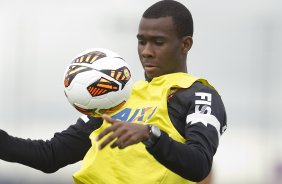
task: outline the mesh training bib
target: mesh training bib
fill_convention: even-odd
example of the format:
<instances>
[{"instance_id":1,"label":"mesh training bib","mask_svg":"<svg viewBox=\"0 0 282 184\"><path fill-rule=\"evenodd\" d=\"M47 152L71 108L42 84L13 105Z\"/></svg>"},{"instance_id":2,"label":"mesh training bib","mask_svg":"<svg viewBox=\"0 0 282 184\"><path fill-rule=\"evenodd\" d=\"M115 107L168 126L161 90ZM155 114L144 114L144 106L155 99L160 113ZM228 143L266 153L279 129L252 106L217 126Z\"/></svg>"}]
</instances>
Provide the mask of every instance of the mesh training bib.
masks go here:
<instances>
[{"instance_id":1,"label":"mesh training bib","mask_svg":"<svg viewBox=\"0 0 282 184\"><path fill-rule=\"evenodd\" d=\"M82 168L72 176L76 184L160 184L190 184L195 183L185 179L174 173L155 160L151 154L147 152L144 145L140 143L133 145L121 150L117 148L113 149L108 146L101 150L98 149L98 144L95 140L96 136L107 127L110 125L105 121L102 126L90 135L92 146L84 158ZM200 81L205 84L209 85L206 81L185 73L173 73L155 78L149 83L146 81L139 81L134 86L130 98L121 109L111 115L112 118L130 123L131 122L146 124L152 124L157 126L164 131L168 133L171 138L180 142L184 143L185 139L180 135L171 122L168 114L167 105L167 97L171 88L188 88L196 81Z\"/></svg>"}]
</instances>

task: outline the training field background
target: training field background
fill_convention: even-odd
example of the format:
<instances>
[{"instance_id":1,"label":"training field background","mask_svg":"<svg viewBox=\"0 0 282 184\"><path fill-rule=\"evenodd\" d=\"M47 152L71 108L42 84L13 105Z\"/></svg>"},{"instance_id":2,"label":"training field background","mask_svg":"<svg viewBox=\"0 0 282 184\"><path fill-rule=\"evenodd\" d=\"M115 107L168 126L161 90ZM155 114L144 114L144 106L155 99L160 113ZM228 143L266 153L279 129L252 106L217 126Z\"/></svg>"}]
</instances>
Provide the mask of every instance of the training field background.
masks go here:
<instances>
[{"instance_id":1,"label":"training field background","mask_svg":"<svg viewBox=\"0 0 282 184\"><path fill-rule=\"evenodd\" d=\"M282 34L282 0L246 0L231 1L217 0L213 1L203 0L181 0L192 12L195 27L194 44L188 56L188 68L190 73L208 79L219 91L225 104L228 116L228 129L221 138L219 147L214 160L214 184L282 184L282 178L282 73L282 57L281 52ZM63 75L67 65L71 62L74 56L85 49L96 47L104 47L118 52L131 65L134 81L144 78L140 66L137 53L137 41L136 37L139 21L144 10L156 0L122 0L118 1L112 0L68 0L52 1L34 0L0 0L0 128L15 136L34 139L50 139L55 132L60 132L75 122L80 115L74 108L70 106L63 93ZM72 183L72 173L79 169L81 162L66 167L53 174L46 174L22 165L0 161L0 184L41 184L54 183L59 184Z\"/></svg>"}]
</instances>

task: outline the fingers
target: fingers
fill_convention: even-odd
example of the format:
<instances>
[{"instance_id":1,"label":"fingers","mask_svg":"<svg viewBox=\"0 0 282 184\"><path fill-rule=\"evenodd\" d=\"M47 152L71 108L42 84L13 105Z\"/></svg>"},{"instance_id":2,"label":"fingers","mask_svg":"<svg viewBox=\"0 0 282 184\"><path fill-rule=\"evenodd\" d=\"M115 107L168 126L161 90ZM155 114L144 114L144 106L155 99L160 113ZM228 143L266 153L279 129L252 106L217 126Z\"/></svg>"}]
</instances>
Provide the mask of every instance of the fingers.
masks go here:
<instances>
[{"instance_id":1,"label":"fingers","mask_svg":"<svg viewBox=\"0 0 282 184\"><path fill-rule=\"evenodd\" d=\"M111 144L110 147L113 148L119 147L117 148L122 149L128 146L139 143L140 142L147 136L148 132L148 128L144 125L133 123L129 123L112 119L110 116L104 114L102 117L103 119L111 124L110 126L106 128L96 137L96 141L101 141L99 140L103 139L99 145L99 149L103 149L107 145Z\"/></svg>"},{"instance_id":2,"label":"fingers","mask_svg":"<svg viewBox=\"0 0 282 184\"><path fill-rule=\"evenodd\" d=\"M115 124L113 123L117 120L112 119L109 115L105 114L104 115L103 113L102 118L108 122L108 123L113 124Z\"/></svg>"},{"instance_id":3,"label":"fingers","mask_svg":"<svg viewBox=\"0 0 282 184\"><path fill-rule=\"evenodd\" d=\"M96 141L99 141L100 140L105 136L114 130L114 128L115 127L111 126L105 129L96 137Z\"/></svg>"},{"instance_id":4,"label":"fingers","mask_svg":"<svg viewBox=\"0 0 282 184\"><path fill-rule=\"evenodd\" d=\"M123 129L118 129L119 126L118 125L114 125L112 126L107 128L102 132L99 134L96 140L99 140L111 132L113 132L112 134L107 136L102 142L99 146L99 149L102 149L110 143L116 139L118 139L110 146L112 147L116 147L114 146L118 144L115 142L119 141L117 140L122 141L122 140L123 139L119 140L120 138L123 133Z\"/></svg>"},{"instance_id":5,"label":"fingers","mask_svg":"<svg viewBox=\"0 0 282 184\"><path fill-rule=\"evenodd\" d=\"M96 137L96 141L98 141L104 137L106 135L115 130L116 127L115 126L111 126L107 128L101 133ZM109 116L105 114L104 115L103 113L102 118L108 122L109 123L113 125L115 124L113 123L117 122Z\"/></svg>"},{"instance_id":6,"label":"fingers","mask_svg":"<svg viewBox=\"0 0 282 184\"><path fill-rule=\"evenodd\" d=\"M126 147L140 142L140 140L139 140L134 136L129 137L129 136L126 137L125 135L123 140L118 140L117 143L117 147L120 149L122 149Z\"/></svg>"},{"instance_id":7,"label":"fingers","mask_svg":"<svg viewBox=\"0 0 282 184\"><path fill-rule=\"evenodd\" d=\"M112 132L114 132L116 129L118 125L113 125L105 129L96 137L96 141L99 141L100 140L104 137ZM107 137L100 145L99 148L101 149L111 142L117 137L119 132L115 132L108 136Z\"/></svg>"},{"instance_id":8,"label":"fingers","mask_svg":"<svg viewBox=\"0 0 282 184\"><path fill-rule=\"evenodd\" d=\"M139 142L141 141L139 140L137 136L133 135L125 130L126 131L121 132L117 138L116 136L117 140L110 145L112 147L110 148L114 148L119 147L117 148L122 149L133 144L135 144Z\"/></svg>"},{"instance_id":9,"label":"fingers","mask_svg":"<svg viewBox=\"0 0 282 184\"><path fill-rule=\"evenodd\" d=\"M123 124L121 121L117 121L113 119L109 116L103 113L102 118L105 120L109 123L112 124L111 126L106 128L96 137L96 141L98 141L102 139L103 137L108 136L102 142L99 146L99 149L102 149L114 140L119 138L122 134L124 129L121 128ZM118 145L120 146L120 142L116 143L116 140L111 146L111 147L115 148L117 144ZM108 134L113 133L110 135Z\"/></svg>"},{"instance_id":10,"label":"fingers","mask_svg":"<svg viewBox=\"0 0 282 184\"><path fill-rule=\"evenodd\" d=\"M128 146L128 141L129 137L125 134L123 132L119 138L118 136L118 138L115 142L111 144L111 148L114 148L119 147L117 148L122 149Z\"/></svg>"}]
</instances>

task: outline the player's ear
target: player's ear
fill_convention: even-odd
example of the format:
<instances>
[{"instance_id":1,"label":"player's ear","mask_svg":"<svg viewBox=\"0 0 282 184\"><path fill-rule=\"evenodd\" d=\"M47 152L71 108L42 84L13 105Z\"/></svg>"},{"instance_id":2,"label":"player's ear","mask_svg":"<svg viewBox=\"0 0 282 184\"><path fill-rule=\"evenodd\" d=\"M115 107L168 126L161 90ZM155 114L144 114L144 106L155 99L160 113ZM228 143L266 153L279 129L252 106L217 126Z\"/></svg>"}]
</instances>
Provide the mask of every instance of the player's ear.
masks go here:
<instances>
[{"instance_id":1,"label":"player's ear","mask_svg":"<svg viewBox=\"0 0 282 184\"><path fill-rule=\"evenodd\" d=\"M190 36L184 36L182 39L182 52L183 54L187 54L188 52L191 48L193 44L193 38Z\"/></svg>"}]
</instances>

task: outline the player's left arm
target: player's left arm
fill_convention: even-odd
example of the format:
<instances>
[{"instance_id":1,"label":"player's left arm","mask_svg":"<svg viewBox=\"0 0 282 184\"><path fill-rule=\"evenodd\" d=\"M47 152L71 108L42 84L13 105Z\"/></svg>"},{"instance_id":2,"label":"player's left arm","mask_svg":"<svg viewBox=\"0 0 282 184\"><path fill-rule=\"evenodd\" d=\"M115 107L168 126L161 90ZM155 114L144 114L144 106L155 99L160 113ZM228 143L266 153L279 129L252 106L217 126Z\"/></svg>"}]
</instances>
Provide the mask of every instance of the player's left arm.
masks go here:
<instances>
[{"instance_id":1,"label":"player's left arm","mask_svg":"<svg viewBox=\"0 0 282 184\"><path fill-rule=\"evenodd\" d=\"M157 143L153 146L147 149L155 158L157 160L166 167L179 175L189 180L198 182L204 179L210 172L212 165L213 157L216 152L221 134L226 130L226 115L224 106L220 96L215 90L201 86L189 91L189 96L186 95L186 100L180 98L180 105L186 106L186 115L182 118L179 113L180 118L178 119L186 122L184 133L183 133L186 140L185 144L176 141L169 137L167 133L162 131L162 133Z\"/></svg>"}]
</instances>

